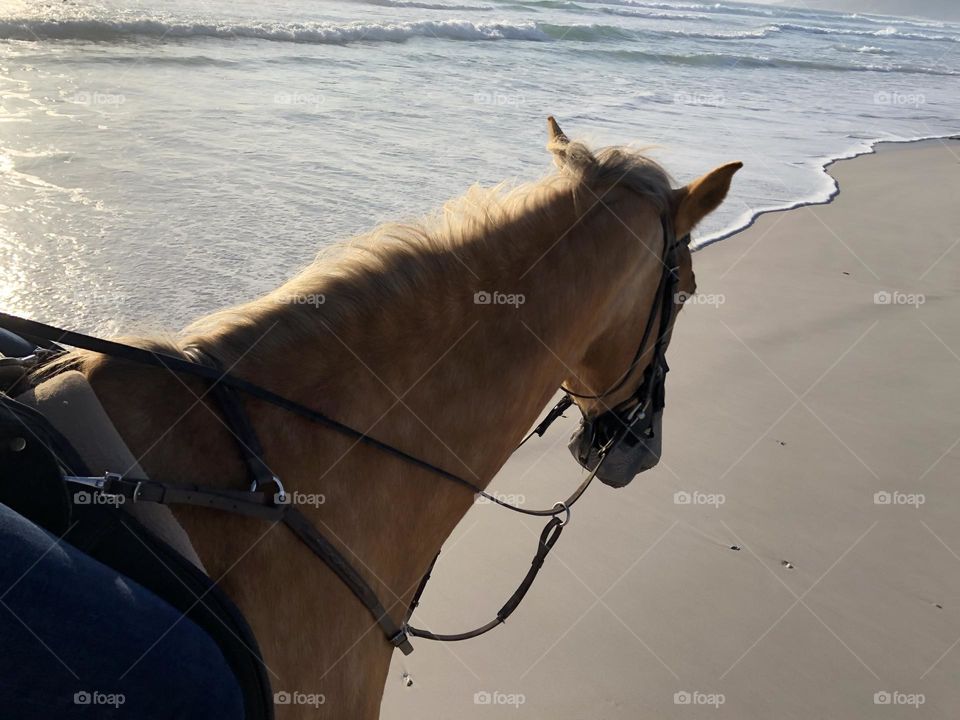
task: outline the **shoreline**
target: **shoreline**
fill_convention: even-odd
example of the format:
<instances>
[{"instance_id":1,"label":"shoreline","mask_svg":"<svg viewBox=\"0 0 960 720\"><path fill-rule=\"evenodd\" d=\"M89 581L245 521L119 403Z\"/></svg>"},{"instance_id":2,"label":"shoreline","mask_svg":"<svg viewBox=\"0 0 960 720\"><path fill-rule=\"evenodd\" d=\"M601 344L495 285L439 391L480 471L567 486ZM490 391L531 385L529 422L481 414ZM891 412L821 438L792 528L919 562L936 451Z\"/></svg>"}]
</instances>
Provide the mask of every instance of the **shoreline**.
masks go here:
<instances>
[{"instance_id":1,"label":"shoreline","mask_svg":"<svg viewBox=\"0 0 960 720\"><path fill-rule=\"evenodd\" d=\"M831 204L840 194L840 187L838 181L829 171L834 164L847 160L851 160L868 155L876 154L883 145L906 146L930 142L960 140L960 131L942 135L921 136L905 139L875 139L867 141L867 147L859 150L855 149L837 156L830 156L818 159L820 163L819 171L831 182L832 188L825 197L803 199L785 205L759 209L753 212L746 222L696 240L692 245L692 251L696 252L717 243L730 238L754 226L759 219L765 215L785 212L806 207Z\"/></svg>"}]
</instances>

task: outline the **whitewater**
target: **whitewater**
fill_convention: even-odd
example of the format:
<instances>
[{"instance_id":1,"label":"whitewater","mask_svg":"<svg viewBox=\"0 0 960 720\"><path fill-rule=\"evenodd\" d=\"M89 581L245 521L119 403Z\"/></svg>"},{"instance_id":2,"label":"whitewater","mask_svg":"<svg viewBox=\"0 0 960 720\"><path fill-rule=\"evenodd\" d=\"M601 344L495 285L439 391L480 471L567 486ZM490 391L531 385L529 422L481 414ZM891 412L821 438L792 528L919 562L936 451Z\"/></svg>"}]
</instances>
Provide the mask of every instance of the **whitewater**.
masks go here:
<instances>
[{"instance_id":1,"label":"whitewater","mask_svg":"<svg viewBox=\"0 0 960 720\"><path fill-rule=\"evenodd\" d=\"M568 132L597 146L628 143L645 148L682 182L731 159L745 162L730 200L697 234L700 246L727 236L765 210L827 200L836 189L822 167L831 160L867 151L877 142L948 136L960 132L960 26L946 22L730 2L669 2L634 0L374 0L346 3L323 0L277 3L169 0L148 4L77 1L65 3L5 3L0 10L0 268L0 307L100 333L129 329L172 331L204 312L257 295L276 285L330 244L388 219L413 218L473 184L533 179L550 170L544 146L544 117L554 113Z\"/></svg>"}]
</instances>

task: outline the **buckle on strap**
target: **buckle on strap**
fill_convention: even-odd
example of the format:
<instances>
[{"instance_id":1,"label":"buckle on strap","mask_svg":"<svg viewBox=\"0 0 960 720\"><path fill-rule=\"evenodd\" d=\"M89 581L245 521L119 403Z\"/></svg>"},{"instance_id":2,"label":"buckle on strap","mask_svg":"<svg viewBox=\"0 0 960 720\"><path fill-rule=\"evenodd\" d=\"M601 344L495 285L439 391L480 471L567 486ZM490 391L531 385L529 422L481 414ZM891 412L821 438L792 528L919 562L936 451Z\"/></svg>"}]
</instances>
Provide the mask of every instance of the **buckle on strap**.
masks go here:
<instances>
[{"instance_id":1,"label":"buckle on strap","mask_svg":"<svg viewBox=\"0 0 960 720\"><path fill-rule=\"evenodd\" d=\"M65 475L64 480L71 483L81 485L99 491L104 491L105 487L110 483L122 480L122 475L115 473L108 472L101 476L79 476Z\"/></svg>"},{"instance_id":2,"label":"buckle on strap","mask_svg":"<svg viewBox=\"0 0 960 720\"><path fill-rule=\"evenodd\" d=\"M250 488L250 493L258 492L261 485L268 482L273 483L276 487L277 491L274 496L275 504L286 504L288 497L280 478L275 475L271 474L265 478L258 477L252 481Z\"/></svg>"},{"instance_id":3,"label":"buckle on strap","mask_svg":"<svg viewBox=\"0 0 960 720\"><path fill-rule=\"evenodd\" d=\"M563 398L552 408L541 423L535 428L534 433L542 437L553 422L563 415L564 412L573 404L573 400L568 394L564 394Z\"/></svg>"},{"instance_id":4,"label":"buckle on strap","mask_svg":"<svg viewBox=\"0 0 960 720\"><path fill-rule=\"evenodd\" d=\"M388 638L389 642L395 647L400 649L404 655L410 655L413 651L413 647L410 642L405 627L398 630L395 634Z\"/></svg>"},{"instance_id":5,"label":"buckle on strap","mask_svg":"<svg viewBox=\"0 0 960 720\"><path fill-rule=\"evenodd\" d=\"M90 476L75 476L67 475L63 477L64 481L88 488L93 492L104 498L123 498L124 501L129 499L134 501L138 499L142 486L142 481L126 481L121 474L107 471L102 477Z\"/></svg>"}]
</instances>

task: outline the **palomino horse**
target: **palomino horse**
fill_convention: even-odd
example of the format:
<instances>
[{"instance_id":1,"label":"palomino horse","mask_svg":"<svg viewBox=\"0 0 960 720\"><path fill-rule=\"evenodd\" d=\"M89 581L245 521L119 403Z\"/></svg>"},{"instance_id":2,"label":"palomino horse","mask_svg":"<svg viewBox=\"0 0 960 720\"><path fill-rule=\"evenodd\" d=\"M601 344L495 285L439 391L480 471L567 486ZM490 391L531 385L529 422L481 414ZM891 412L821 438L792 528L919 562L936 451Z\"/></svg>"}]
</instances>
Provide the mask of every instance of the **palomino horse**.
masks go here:
<instances>
[{"instance_id":1,"label":"palomino horse","mask_svg":"<svg viewBox=\"0 0 960 720\"><path fill-rule=\"evenodd\" d=\"M445 205L441 213L417 224L387 224L320 259L281 287L259 299L212 315L189 327L178 342L139 340L135 344L180 356L189 345L218 360L226 369L485 487L561 385L587 397L613 385L632 364L640 329L655 308L666 222L682 238L724 199L739 163L723 166L682 188L672 189L666 172L644 156L618 147L593 154L584 144L570 142L551 118L549 147L560 170L542 181L512 189L475 189ZM174 508L206 569L242 609L258 637L274 689L324 695L321 707L279 705L278 718L377 718L393 649L354 596L308 548L282 527L200 508ZM359 569L395 618L400 618L433 557L475 499L467 489L261 401L242 400L263 444L263 460L292 493L323 496L326 502L300 508ZM247 470L202 381L88 352L76 352L68 361L84 373L126 442L151 478L229 488L245 487ZM631 396L649 360L640 359L619 391L601 400L577 400L588 418ZM695 291L689 246L680 248L679 291Z\"/></svg>"}]
</instances>

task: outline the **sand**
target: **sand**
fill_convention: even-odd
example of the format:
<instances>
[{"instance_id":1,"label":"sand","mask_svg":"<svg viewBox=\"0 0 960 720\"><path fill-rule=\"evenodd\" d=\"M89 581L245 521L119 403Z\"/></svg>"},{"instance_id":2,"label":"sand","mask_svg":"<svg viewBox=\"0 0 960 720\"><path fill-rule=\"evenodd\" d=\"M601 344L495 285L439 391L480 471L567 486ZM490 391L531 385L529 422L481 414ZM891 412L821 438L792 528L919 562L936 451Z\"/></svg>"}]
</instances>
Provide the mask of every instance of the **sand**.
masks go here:
<instances>
[{"instance_id":1,"label":"sand","mask_svg":"<svg viewBox=\"0 0 960 720\"><path fill-rule=\"evenodd\" d=\"M480 639L448 646L419 640L411 658L396 657L383 702L383 718L800 718L949 718L960 708L960 314L960 141L880 146L878 153L832 166L841 193L832 204L764 215L751 228L694 255L702 303L684 309L670 350L664 462L625 489L590 488L524 604L506 625ZM416 619L436 631L461 631L490 619L527 569L541 524L487 505L471 511L448 542ZM564 446L576 419L572 416L517 454L490 487L541 507L566 496L582 475ZM414 687L403 687L401 672L412 674Z\"/></svg>"}]
</instances>

